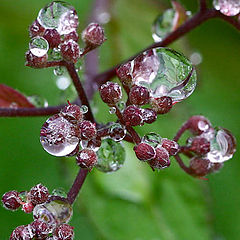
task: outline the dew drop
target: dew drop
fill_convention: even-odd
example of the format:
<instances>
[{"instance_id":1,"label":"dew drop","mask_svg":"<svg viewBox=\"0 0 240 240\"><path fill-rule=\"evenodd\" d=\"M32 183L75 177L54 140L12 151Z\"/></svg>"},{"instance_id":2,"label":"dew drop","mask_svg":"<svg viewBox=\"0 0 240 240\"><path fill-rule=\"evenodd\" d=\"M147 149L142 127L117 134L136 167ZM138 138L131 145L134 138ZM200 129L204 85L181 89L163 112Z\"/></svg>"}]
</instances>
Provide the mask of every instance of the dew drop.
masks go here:
<instances>
[{"instance_id":1,"label":"dew drop","mask_svg":"<svg viewBox=\"0 0 240 240\"><path fill-rule=\"evenodd\" d=\"M60 48L53 48L52 52L51 53L51 58L54 60L61 60L62 58L61 52Z\"/></svg>"},{"instance_id":2,"label":"dew drop","mask_svg":"<svg viewBox=\"0 0 240 240\"><path fill-rule=\"evenodd\" d=\"M53 71L55 76L62 76L63 75L65 71L64 67L60 66L56 66L58 67L55 67ZM64 89L68 87L69 86L70 82L67 86L67 87L64 87Z\"/></svg>"},{"instance_id":3,"label":"dew drop","mask_svg":"<svg viewBox=\"0 0 240 240\"><path fill-rule=\"evenodd\" d=\"M178 102L186 98L191 95L194 90L196 86L196 72L191 63L184 55L171 49L167 48L158 47L151 50L146 51L133 59L131 65L133 65L132 71L131 75L133 84L145 87L149 90L151 97L155 98L159 98L163 96L167 96L172 98L173 102Z\"/></svg>"},{"instance_id":4,"label":"dew drop","mask_svg":"<svg viewBox=\"0 0 240 240\"><path fill-rule=\"evenodd\" d=\"M80 108L82 113L85 114L88 112L88 107L86 105L82 105Z\"/></svg>"},{"instance_id":5,"label":"dew drop","mask_svg":"<svg viewBox=\"0 0 240 240\"><path fill-rule=\"evenodd\" d=\"M45 222L49 224L49 225L52 230L58 225L64 223L68 223L72 215L72 209L71 205L63 201L59 200L55 200L50 202L42 204L36 205L36 206L33 211L33 215L34 219L37 219Z\"/></svg>"},{"instance_id":6,"label":"dew drop","mask_svg":"<svg viewBox=\"0 0 240 240\"><path fill-rule=\"evenodd\" d=\"M125 160L125 150L121 143L115 141L109 138L105 139L103 139L102 142L101 146L97 152L98 160L96 167L99 170L103 172L112 172L116 171L121 168Z\"/></svg>"},{"instance_id":7,"label":"dew drop","mask_svg":"<svg viewBox=\"0 0 240 240\"><path fill-rule=\"evenodd\" d=\"M48 102L45 98L35 95L31 96L28 96L27 99L36 107L48 107Z\"/></svg>"},{"instance_id":8,"label":"dew drop","mask_svg":"<svg viewBox=\"0 0 240 240\"><path fill-rule=\"evenodd\" d=\"M206 158L211 162L216 163L220 163L228 160L232 158L233 155L236 150L236 141L234 137L231 133L231 132L223 128L219 128L215 129L215 134L211 140L210 143L210 151L207 155Z\"/></svg>"},{"instance_id":9,"label":"dew drop","mask_svg":"<svg viewBox=\"0 0 240 240\"><path fill-rule=\"evenodd\" d=\"M40 10L37 20L44 28L49 29L56 29L60 35L67 34L68 34L73 31L77 31L76 30L78 26L78 17L74 8L69 4L65 2L59 1L55 1L50 3Z\"/></svg>"},{"instance_id":10,"label":"dew drop","mask_svg":"<svg viewBox=\"0 0 240 240\"><path fill-rule=\"evenodd\" d=\"M49 45L47 41L48 40L46 40L42 37L37 36L37 37L31 39L30 43L29 44L29 49L33 55L38 56L36 57L41 57L45 55L45 53L46 55L49 49Z\"/></svg>"},{"instance_id":11,"label":"dew drop","mask_svg":"<svg viewBox=\"0 0 240 240\"><path fill-rule=\"evenodd\" d=\"M67 196L67 194L64 189L60 188L55 189L53 190L51 195L54 196L63 197L61 198L66 198Z\"/></svg>"},{"instance_id":12,"label":"dew drop","mask_svg":"<svg viewBox=\"0 0 240 240\"><path fill-rule=\"evenodd\" d=\"M162 139L160 135L153 132L151 132L149 133L143 136L145 137L142 138L142 142L144 142L150 145L155 148L161 143Z\"/></svg>"},{"instance_id":13,"label":"dew drop","mask_svg":"<svg viewBox=\"0 0 240 240\"><path fill-rule=\"evenodd\" d=\"M50 154L56 156L65 156L71 153L77 146L79 142L79 138L78 137L79 133L76 127L64 118L63 117L56 114L48 119L43 125L41 129L40 136L40 141L45 151L46 151Z\"/></svg>"},{"instance_id":14,"label":"dew drop","mask_svg":"<svg viewBox=\"0 0 240 240\"><path fill-rule=\"evenodd\" d=\"M121 112L122 111L125 109L126 105L124 101L121 101L117 103L117 106Z\"/></svg>"},{"instance_id":15,"label":"dew drop","mask_svg":"<svg viewBox=\"0 0 240 240\"><path fill-rule=\"evenodd\" d=\"M110 107L109 110L110 115L111 114L115 114L116 112L116 108L114 107Z\"/></svg>"}]
</instances>

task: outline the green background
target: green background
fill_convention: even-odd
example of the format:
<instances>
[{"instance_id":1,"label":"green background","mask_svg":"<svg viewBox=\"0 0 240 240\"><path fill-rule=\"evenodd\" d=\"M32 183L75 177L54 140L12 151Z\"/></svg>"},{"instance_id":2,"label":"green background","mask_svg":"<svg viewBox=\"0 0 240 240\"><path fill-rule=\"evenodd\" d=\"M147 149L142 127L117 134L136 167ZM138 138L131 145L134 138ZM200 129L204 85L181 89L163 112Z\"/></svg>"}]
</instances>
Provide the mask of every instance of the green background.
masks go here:
<instances>
[{"instance_id":1,"label":"green background","mask_svg":"<svg viewBox=\"0 0 240 240\"><path fill-rule=\"evenodd\" d=\"M147 165L139 163L132 150L132 144L126 144L127 157L125 167L113 174L104 174L94 170L89 174L74 208L74 215L70 223L75 227L76 240L97 240L101 239L112 240L209 240L236 240L240 238L240 173L239 150L235 153L234 158L225 164L224 168L217 174L211 175L207 181L195 179L185 174L172 159L171 167L163 171L153 173ZM198 84L194 93L186 100L176 105L169 114L160 117L154 124L138 128L140 135L153 130L164 137L172 138L179 127L189 116L199 114L207 116L215 126L222 126L232 131L238 140L240 136L239 126L240 106L240 80L240 35L234 28L220 20L210 20L190 33L185 37L170 46L188 56L193 52L200 52L204 61L198 67ZM19 191L28 190L36 184L41 182L51 190L58 187L69 188L78 170L73 159L60 159L49 155L42 148L39 142L39 131L46 118L0 118L0 193L15 189ZM30 95L36 94L47 98L50 105L58 104L60 91L56 87L52 69L36 70L24 66L24 54L28 47L29 39L27 29L39 11L48 1L39 1L21 0L17 1L1 0L0 5L0 72L1 82ZM112 20L105 26L107 39L100 51L100 69L104 70L134 54L152 43L151 34L151 24L156 16L164 9L170 7L170 1L144 0L113 0L111 8ZM25 214L21 211L13 212L0 208L0 239L7 240L11 232L16 226L32 222L32 215ZM68 1L77 8L80 20L80 32L87 23L92 1L80 0ZM114 116L108 114L108 109L103 103L99 104L99 97L97 93L92 104L96 110L97 119L102 122L113 120ZM194 13L197 8L197 1L186 0L181 2Z\"/></svg>"}]
</instances>

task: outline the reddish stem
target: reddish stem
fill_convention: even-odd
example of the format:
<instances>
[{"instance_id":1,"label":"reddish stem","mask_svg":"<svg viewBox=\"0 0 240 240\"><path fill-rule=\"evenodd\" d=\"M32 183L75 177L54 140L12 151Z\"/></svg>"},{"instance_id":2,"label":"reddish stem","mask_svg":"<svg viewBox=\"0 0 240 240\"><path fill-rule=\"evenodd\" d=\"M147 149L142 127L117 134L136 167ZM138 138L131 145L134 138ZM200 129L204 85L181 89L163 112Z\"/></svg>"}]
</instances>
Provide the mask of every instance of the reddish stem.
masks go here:
<instances>
[{"instance_id":1,"label":"reddish stem","mask_svg":"<svg viewBox=\"0 0 240 240\"><path fill-rule=\"evenodd\" d=\"M190 168L186 166L179 155L178 154L174 156L179 165L187 174L192 175L192 172Z\"/></svg>"}]
</instances>

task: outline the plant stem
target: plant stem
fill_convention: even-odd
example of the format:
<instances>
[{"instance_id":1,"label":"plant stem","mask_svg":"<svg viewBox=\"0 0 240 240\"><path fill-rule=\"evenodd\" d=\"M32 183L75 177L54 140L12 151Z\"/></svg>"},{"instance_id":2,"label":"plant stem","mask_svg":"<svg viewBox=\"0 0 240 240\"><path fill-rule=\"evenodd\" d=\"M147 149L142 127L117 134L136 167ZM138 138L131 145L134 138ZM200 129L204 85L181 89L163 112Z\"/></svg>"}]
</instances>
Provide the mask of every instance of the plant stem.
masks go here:
<instances>
[{"instance_id":1,"label":"plant stem","mask_svg":"<svg viewBox=\"0 0 240 240\"><path fill-rule=\"evenodd\" d=\"M67 199L70 204L73 204L83 184L87 176L88 172L88 170L87 169L83 169L81 167L78 173L72 186L67 195Z\"/></svg>"},{"instance_id":2,"label":"plant stem","mask_svg":"<svg viewBox=\"0 0 240 240\"><path fill-rule=\"evenodd\" d=\"M71 77L78 94L79 98L80 99L82 104L87 106L88 108L88 112L85 114L87 119L93 122L95 122L95 120L87 97L85 92L83 88L77 72L76 71L75 66L74 64L69 62L65 62L65 66L67 69L70 76Z\"/></svg>"},{"instance_id":3,"label":"plant stem","mask_svg":"<svg viewBox=\"0 0 240 240\"><path fill-rule=\"evenodd\" d=\"M187 174L192 175L192 173L191 169L186 166L179 155L180 154L178 154L174 156L179 165Z\"/></svg>"},{"instance_id":4,"label":"plant stem","mask_svg":"<svg viewBox=\"0 0 240 240\"><path fill-rule=\"evenodd\" d=\"M0 117L26 117L43 116L52 115L57 113L66 105L58 105L60 106L55 106L39 108L0 108Z\"/></svg>"}]
</instances>

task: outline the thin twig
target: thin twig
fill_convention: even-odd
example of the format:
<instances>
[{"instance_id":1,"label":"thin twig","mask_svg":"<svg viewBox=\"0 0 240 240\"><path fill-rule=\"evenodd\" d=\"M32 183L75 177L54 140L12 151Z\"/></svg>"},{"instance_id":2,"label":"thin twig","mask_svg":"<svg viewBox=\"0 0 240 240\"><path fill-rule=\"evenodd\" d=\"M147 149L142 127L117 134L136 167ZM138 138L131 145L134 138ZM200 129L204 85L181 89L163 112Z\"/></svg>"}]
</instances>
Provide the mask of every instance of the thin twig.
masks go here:
<instances>
[{"instance_id":1,"label":"thin twig","mask_svg":"<svg viewBox=\"0 0 240 240\"><path fill-rule=\"evenodd\" d=\"M88 108L88 112L85 114L87 119L93 122L95 122L95 120L92 112L91 107L85 92L82 86L82 84L80 80L74 64L69 62L65 62L65 67L66 67L71 78L77 91L79 98L80 99L82 104L87 106Z\"/></svg>"},{"instance_id":2,"label":"thin twig","mask_svg":"<svg viewBox=\"0 0 240 240\"><path fill-rule=\"evenodd\" d=\"M67 199L70 204L74 204L73 203L75 200L85 180L88 173L88 171L89 170L85 169L80 168L80 169L77 176L76 177L74 182L72 186L67 195Z\"/></svg>"},{"instance_id":3,"label":"thin twig","mask_svg":"<svg viewBox=\"0 0 240 240\"><path fill-rule=\"evenodd\" d=\"M60 106L55 106L39 108L0 108L0 117L27 117L42 116L46 116L55 114L60 112L59 111L66 105L58 105Z\"/></svg>"}]
</instances>

